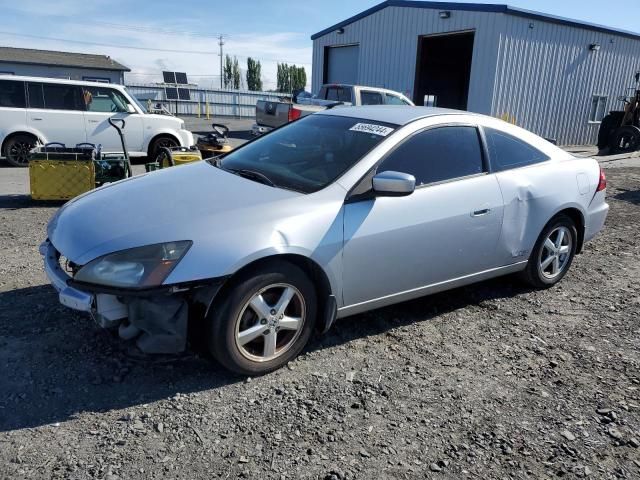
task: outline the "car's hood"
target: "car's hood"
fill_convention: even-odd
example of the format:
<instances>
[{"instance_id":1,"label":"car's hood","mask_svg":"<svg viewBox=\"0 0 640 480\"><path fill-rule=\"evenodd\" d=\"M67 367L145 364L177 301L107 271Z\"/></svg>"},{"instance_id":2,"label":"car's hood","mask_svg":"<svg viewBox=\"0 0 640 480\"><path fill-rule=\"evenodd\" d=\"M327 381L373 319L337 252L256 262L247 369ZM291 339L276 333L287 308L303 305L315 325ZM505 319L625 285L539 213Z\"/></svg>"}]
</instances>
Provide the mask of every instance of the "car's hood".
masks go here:
<instances>
[{"instance_id":1,"label":"car's hood","mask_svg":"<svg viewBox=\"0 0 640 480\"><path fill-rule=\"evenodd\" d=\"M80 265L108 253L138 246L178 240L194 240L217 230L237 227L238 222L250 222L254 219L268 217L278 210L278 204L294 201L303 194L268 186L240 177L215 167L206 162L198 162L194 164L176 167L136 177L105 186L75 199L63 206L48 224L48 236L52 243L65 257Z\"/></svg>"}]
</instances>

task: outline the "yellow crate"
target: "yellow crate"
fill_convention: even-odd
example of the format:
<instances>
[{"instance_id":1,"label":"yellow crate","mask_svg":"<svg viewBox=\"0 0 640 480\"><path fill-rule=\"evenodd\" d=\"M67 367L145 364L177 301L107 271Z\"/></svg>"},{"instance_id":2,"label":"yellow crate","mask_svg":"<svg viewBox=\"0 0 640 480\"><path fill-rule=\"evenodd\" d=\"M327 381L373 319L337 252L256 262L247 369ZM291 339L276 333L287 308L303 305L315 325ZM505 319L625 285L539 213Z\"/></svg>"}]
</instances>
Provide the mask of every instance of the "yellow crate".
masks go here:
<instances>
[{"instance_id":1,"label":"yellow crate","mask_svg":"<svg viewBox=\"0 0 640 480\"><path fill-rule=\"evenodd\" d=\"M31 197L35 200L68 200L95 188L95 166L93 161L66 161L44 160L31 160L29 164L29 170Z\"/></svg>"}]
</instances>

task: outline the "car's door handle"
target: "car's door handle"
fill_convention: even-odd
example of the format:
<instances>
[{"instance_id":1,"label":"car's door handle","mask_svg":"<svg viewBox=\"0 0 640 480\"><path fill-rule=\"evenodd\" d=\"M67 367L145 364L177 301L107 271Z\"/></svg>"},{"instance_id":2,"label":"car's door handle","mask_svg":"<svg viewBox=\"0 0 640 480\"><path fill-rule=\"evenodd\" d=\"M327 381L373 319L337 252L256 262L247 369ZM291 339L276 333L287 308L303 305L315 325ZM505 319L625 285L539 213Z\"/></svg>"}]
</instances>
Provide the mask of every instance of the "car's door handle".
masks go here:
<instances>
[{"instance_id":1,"label":"car's door handle","mask_svg":"<svg viewBox=\"0 0 640 480\"><path fill-rule=\"evenodd\" d=\"M483 216L488 214L492 211L491 210L490 208L486 208L478 210L477 210L472 213L473 218L474 217Z\"/></svg>"},{"instance_id":2,"label":"car's door handle","mask_svg":"<svg viewBox=\"0 0 640 480\"><path fill-rule=\"evenodd\" d=\"M43 119L40 117L32 117L32 120L35 121L40 121Z\"/></svg>"}]
</instances>

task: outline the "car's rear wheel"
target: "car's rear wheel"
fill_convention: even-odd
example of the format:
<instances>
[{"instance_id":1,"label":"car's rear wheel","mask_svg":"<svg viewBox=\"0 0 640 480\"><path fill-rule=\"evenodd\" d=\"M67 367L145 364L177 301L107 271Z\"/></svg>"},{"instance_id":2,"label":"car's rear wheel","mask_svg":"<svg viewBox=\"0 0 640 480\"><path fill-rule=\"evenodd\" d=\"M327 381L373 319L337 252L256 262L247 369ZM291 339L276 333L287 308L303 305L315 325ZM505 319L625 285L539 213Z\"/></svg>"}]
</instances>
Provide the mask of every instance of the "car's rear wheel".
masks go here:
<instances>
[{"instance_id":1,"label":"car's rear wheel","mask_svg":"<svg viewBox=\"0 0 640 480\"><path fill-rule=\"evenodd\" d=\"M559 215L548 223L540 235L531 253L527 267L523 273L524 281L537 288L547 288L556 284L565 276L571 265L576 251L577 243L577 231L574 221L566 215Z\"/></svg>"},{"instance_id":2,"label":"car's rear wheel","mask_svg":"<svg viewBox=\"0 0 640 480\"><path fill-rule=\"evenodd\" d=\"M260 375L280 368L300 353L309 339L315 324L317 304L315 288L305 273L299 268L287 262L275 263L271 262L235 279L231 287L213 307L209 319L209 347L212 354L223 366L235 372L246 375Z\"/></svg>"},{"instance_id":3,"label":"car's rear wheel","mask_svg":"<svg viewBox=\"0 0 640 480\"><path fill-rule=\"evenodd\" d=\"M4 153L8 162L13 166L20 167L24 167L28 166L29 153L37 144L37 140L33 135L19 134L11 137L5 142L4 149Z\"/></svg>"}]
</instances>

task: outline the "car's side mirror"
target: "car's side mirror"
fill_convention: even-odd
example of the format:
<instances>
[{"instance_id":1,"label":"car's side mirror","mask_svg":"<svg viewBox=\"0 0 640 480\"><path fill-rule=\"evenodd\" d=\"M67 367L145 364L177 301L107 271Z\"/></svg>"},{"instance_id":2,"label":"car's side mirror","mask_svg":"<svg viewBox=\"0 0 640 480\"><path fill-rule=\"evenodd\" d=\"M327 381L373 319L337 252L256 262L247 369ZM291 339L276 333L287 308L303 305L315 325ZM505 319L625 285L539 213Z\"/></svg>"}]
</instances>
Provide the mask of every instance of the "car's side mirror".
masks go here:
<instances>
[{"instance_id":1,"label":"car's side mirror","mask_svg":"<svg viewBox=\"0 0 640 480\"><path fill-rule=\"evenodd\" d=\"M128 113L133 114L137 113L133 105L131 104L127 104L127 109Z\"/></svg>"},{"instance_id":2,"label":"car's side mirror","mask_svg":"<svg viewBox=\"0 0 640 480\"><path fill-rule=\"evenodd\" d=\"M415 176L405 173L393 171L385 171L375 175L372 180L374 193L378 196L407 196L414 192L415 188Z\"/></svg>"}]
</instances>

